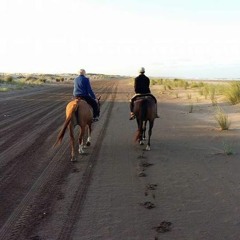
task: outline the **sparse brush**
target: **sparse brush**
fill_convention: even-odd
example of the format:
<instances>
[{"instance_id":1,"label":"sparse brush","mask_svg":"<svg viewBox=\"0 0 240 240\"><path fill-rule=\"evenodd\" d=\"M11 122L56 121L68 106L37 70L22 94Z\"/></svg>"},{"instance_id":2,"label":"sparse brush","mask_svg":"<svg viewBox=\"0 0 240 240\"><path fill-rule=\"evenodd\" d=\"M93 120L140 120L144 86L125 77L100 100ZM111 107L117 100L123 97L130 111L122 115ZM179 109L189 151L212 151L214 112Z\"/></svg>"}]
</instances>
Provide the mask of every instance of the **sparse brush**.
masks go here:
<instances>
[{"instance_id":1,"label":"sparse brush","mask_svg":"<svg viewBox=\"0 0 240 240\"><path fill-rule=\"evenodd\" d=\"M7 82L9 83L13 82L13 77L12 76L8 76L6 79Z\"/></svg>"},{"instance_id":2,"label":"sparse brush","mask_svg":"<svg viewBox=\"0 0 240 240\"><path fill-rule=\"evenodd\" d=\"M151 80L150 83L151 85L155 85L157 83L156 80Z\"/></svg>"},{"instance_id":3,"label":"sparse brush","mask_svg":"<svg viewBox=\"0 0 240 240\"><path fill-rule=\"evenodd\" d=\"M223 141L224 154L225 153L227 155L233 155L233 150L231 145L226 143Z\"/></svg>"},{"instance_id":4,"label":"sparse brush","mask_svg":"<svg viewBox=\"0 0 240 240\"><path fill-rule=\"evenodd\" d=\"M215 113L215 116L214 116L222 131L223 130L228 130L230 126L230 123L231 125L229 118L228 120L228 115L218 106Z\"/></svg>"},{"instance_id":5,"label":"sparse brush","mask_svg":"<svg viewBox=\"0 0 240 240\"><path fill-rule=\"evenodd\" d=\"M192 88L200 88L204 86L204 83L202 82L192 82L191 87Z\"/></svg>"},{"instance_id":6,"label":"sparse brush","mask_svg":"<svg viewBox=\"0 0 240 240\"><path fill-rule=\"evenodd\" d=\"M214 86L211 86L209 89L209 93L211 101L213 106L216 106L217 105L217 101L215 97L216 92L216 88L215 90Z\"/></svg>"},{"instance_id":7,"label":"sparse brush","mask_svg":"<svg viewBox=\"0 0 240 240\"><path fill-rule=\"evenodd\" d=\"M188 88L189 84L188 82L184 82L184 89L186 90Z\"/></svg>"},{"instance_id":8,"label":"sparse brush","mask_svg":"<svg viewBox=\"0 0 240 240\"><path fill-rule=\"evenodd\" d=\"M189 113L192 113L193 111L193 103L191 101L189 104Z\"/></svg>"},{"instance_id":9,"label":"sparse brush","mask_svg":"<svg viewBox=\"0 0 240 240\"><path fill-rule=\"evenodd\" d=\"M210 100L212 101L212 106L217 106L218 103L216 98Z\"/></svg>"},{"instance_id":10,"label":"sparse brush","mask_svg":"<svg viewBox=\"0 0 240 240\"><path fill-rule=\"evenodd\" d=\"M204 93L203 89L200 89L199 91L199 95L202 96L204 95Z\"/></svg>"},{"instance_id":11,"label":"sparse brush","mask_svg":"<svg viewBox=\"0 0 240 240\"><path fill-rule=\"evenodd\" d=\"M206 84L203 89L203 94L205 98L206 100L209 94L209 88Z\"/></svg>"},{"instance_id":12,"label":"sparse brush","mask_svg":"<svg viewBox=\"0 0 240 240\"><path fill-rule=\"evenodd\" d=\"M240 83L238 82L233 82L225 89L224 94L227 99L230 103L234 105L240 102Z\"/></svg>"},{"instance_id":13,"label":"sparse brush","mask_svg":"<svg viewBox=\"0 0 240 240\"><path fill-rule=\"evenodd\" d=\"M187 99L191 99L192 97L192 95L191 94L187 94Z\"/></svg>"},{"instance_id":14,"label":"sparse brush","mask_svg":"<svg viewBox=\"0 0 240 240\"><path fill-rule=\"evenodd\" d=\"M157 82L160 86L161 85L163 84L163 79L158 79Z\"/></svg>"},{"instance_id":15,"label":"sparse brush","mask_svg":"<svg viewBox=\"0 0 240 240\"><path fill-rule=\"evenodd\" d=\"M209 90L210 99L212 100L216 97L215 96L216 91L214 87L210 87Z\"/></svg>"},{"instance_id":16,"label":"sparse brush","mask_svg":"<svg viewBox=\"0 0 240 240\"><path fill-rule=\"evenodd\" d=\"M179 94L177 93L175 93L176 98L179 98Z\"/></svg>"}]
</instances>

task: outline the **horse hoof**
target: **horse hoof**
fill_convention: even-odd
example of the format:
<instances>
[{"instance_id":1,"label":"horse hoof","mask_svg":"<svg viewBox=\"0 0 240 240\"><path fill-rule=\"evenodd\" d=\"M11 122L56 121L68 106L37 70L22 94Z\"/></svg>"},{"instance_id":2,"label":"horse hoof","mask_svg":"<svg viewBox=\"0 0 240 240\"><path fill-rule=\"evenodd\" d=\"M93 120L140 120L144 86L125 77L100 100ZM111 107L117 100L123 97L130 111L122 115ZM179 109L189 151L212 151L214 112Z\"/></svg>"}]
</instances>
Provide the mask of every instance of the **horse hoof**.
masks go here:
<instances>
[{"instance_id":1,"label":"horse hoof","mask_svg":"<svg viewBox=\"0 0 240 240\"><path fill-rule=\"evenodd\" d=\"M76 157L72 157L71 160L71 162L76 162L77 161Z\"/></svg>"},{"instance_id":2,"label":"horse hoof","mask_svg":"<svg viewBox=\"0 0 240 240\"><path fill-rule=\"evenodd\" d=\"M146 150L149 151L150 151L150 147L151 146L147 145Z\"/></svg>"},{"instance_id":3,"label":"horse hoof","mask_svg":"<svg viewBox=\"0 0 240 240\"><path fill-rule=\"evenodd\" d=\"M90 146L91 144L91 142L87 142L86 145L86 146Z\"/></svg>"},{"instance_id":4,"label":"horse hoof","mask_svg":"<svg viewBox=\"0 0 240 240\"><path fill-rule=\"evenodd\" d=\"M140 145L144 145L143 141L140 141L139 143Z\"/></svg>"}]
</instances>

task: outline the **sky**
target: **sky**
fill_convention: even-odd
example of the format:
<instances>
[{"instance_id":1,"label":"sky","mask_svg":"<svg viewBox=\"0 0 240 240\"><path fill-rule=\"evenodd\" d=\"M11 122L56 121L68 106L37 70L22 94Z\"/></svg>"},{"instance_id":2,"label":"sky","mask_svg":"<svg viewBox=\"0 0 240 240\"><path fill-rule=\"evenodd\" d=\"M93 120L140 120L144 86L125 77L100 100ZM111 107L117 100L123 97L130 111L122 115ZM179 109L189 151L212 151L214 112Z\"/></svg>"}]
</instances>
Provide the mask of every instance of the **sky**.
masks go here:
<instances>
[{"instance_id":1,"label":"sky","mask_svg":"<svg viewBox=\"0 0 240 240\"><path fill-rule=\"evenodd\" d=\"M81 67L89 73L96 73L133 76L138 74L139 67L145 67L147 76L157 77L196 78L240 78L240 0L234 0L103 0L0 0L0 72L43 73L77 73Z\"/></svg>"}]
</instances>

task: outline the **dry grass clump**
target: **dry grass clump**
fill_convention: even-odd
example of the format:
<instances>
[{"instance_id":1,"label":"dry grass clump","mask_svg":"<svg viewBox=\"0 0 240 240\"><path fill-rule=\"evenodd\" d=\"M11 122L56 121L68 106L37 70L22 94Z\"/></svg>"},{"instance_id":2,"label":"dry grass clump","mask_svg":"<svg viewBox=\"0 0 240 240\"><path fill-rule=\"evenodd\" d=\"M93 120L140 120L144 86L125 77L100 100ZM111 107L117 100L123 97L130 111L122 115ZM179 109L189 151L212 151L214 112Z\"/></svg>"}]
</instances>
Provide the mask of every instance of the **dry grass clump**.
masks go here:
<instances>
[{"instance_id":1,"label":"dry grass clump","mask_svg":"<svg viewBox=\"0 0 240 240\"><path fill-rule=\"evenodd\" d=\"M188 108L188 112L191 113L193 112L193 107L194 107L192 102L189 102Z\"/></svg>"},{"instance_id":2,"label":"dry grass clump","mask_svg":"<svg viewBox=\"0 0 240 240\"><path fill-rule=\"evenodd\" d=\"M230 103L234 105L240 102L240 83L238 82L231 82L228 87L225 88L224 93L225 96Z\"/></svg>"},{"instance_id":3,"label":"dry grass clump","mask_svg":"<svg viewBox=\"0 0 240 240\"><path fill-rule=\"evenodd\" d=\"M228 130L230 126L231 123L229 119L227 114L223 111L223 109L218 106L215 113L215 116L214 116L217 122L221 129L222 130Z\"/></svg>"}]
</instances>

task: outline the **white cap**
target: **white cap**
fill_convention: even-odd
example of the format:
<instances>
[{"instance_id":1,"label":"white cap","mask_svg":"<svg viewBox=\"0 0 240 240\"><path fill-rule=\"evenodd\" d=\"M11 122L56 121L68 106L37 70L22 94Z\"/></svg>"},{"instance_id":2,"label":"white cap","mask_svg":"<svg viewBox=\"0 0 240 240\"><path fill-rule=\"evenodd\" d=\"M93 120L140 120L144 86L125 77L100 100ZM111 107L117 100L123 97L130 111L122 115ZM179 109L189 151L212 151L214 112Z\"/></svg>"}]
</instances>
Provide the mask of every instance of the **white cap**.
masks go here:
<instances>
[{"instance_id":1,"label":"white cap","mask_svg":"<svg viewBox=\"0 0 240 240\"><path fill-rule=\"evenodd\" d=\"M145 69L146 68L142 67L139 69L139 73L145 73Z\"/></svg>"},{"instance_id":2,"label":"white cap","mask_svg":"<svg viewBox=\"0 0 240 240\"><path fill-rule=\"evenodd\" d=\"M87 72L83 69L80 69L80 75L85 75L86 73Z\"/></svg>"}]
</instances>

